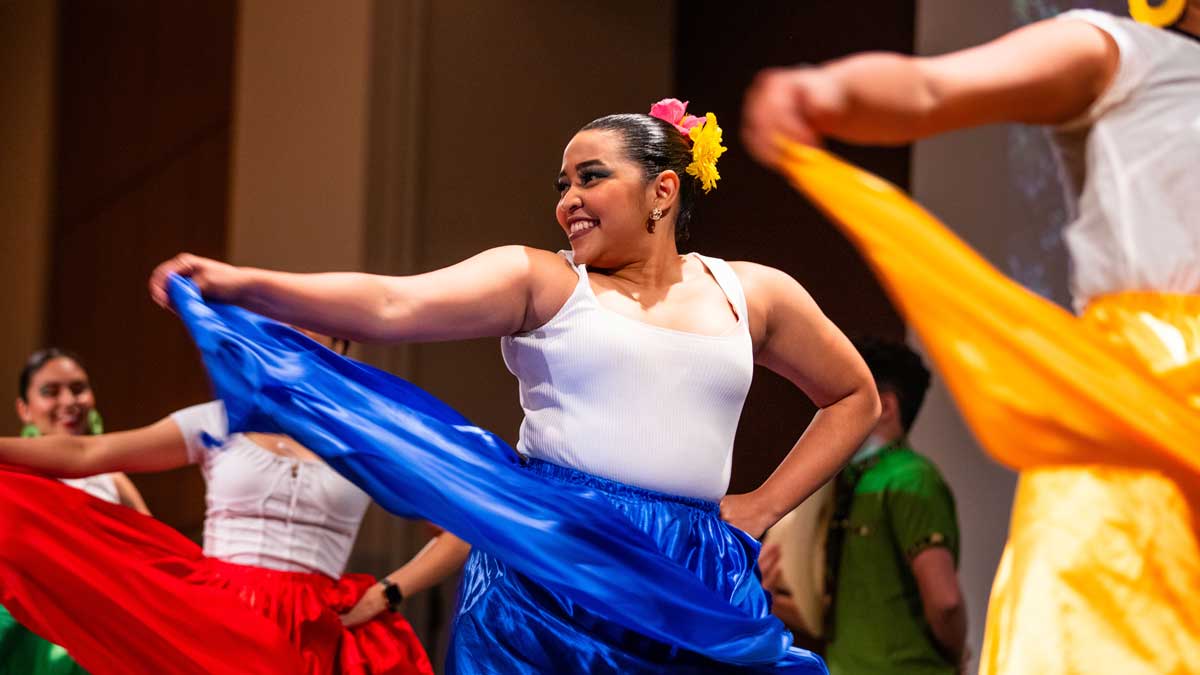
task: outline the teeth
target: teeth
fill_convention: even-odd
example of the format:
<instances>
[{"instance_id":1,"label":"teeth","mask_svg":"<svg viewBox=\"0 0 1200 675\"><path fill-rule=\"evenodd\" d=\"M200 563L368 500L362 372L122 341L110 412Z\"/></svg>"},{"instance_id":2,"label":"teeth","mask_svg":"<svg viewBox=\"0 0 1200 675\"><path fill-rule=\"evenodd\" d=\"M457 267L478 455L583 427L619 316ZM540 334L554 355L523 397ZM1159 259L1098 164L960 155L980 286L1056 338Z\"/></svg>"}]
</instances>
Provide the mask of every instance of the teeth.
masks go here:
<instances>
[{"instance_id":1,"label":"teeth","mask_svg":"<svg viewBox=\"0 0 1200 675\"><path fill-rule=\"evenodd\" d=\"M589 228L596 226L599 221L591 220L580 220L571 224L570 229L570 234L575 234Z\"/></svg>"}]
</instances>

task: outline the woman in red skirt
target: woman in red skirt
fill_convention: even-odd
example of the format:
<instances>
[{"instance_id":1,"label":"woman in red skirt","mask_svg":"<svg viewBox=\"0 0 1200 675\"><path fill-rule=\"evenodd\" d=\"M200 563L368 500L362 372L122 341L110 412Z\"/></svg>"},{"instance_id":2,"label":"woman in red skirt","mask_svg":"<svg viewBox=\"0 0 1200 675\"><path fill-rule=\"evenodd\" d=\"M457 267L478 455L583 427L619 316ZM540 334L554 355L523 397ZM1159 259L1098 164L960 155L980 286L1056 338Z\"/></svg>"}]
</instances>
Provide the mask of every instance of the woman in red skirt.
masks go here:
<instances>
[{"instance_id":1,"label":"woman in red skirt","mask_svg":"<svg viewBox=\"0 0 1200 675\"><path fill-rule=\"evenodd\" d=\"M307 675L432 673L430 662L407 621L396 611L400 599L438 583L461 565L469 546L449 533L439 534L415 559L378 582L366 575L341 575L370 498L285 435L227 435L223 404L214 402L188 408L138 430L93 436L50 436L32 439L0 439L0 463L57 477L75 477L115 471L150 472L199 463L208 487L203 550L161 522L20 469L0 471L0 602L31 630L64 647L93 675L124 673L303 673Z\"/></svg>"}]
</instances>

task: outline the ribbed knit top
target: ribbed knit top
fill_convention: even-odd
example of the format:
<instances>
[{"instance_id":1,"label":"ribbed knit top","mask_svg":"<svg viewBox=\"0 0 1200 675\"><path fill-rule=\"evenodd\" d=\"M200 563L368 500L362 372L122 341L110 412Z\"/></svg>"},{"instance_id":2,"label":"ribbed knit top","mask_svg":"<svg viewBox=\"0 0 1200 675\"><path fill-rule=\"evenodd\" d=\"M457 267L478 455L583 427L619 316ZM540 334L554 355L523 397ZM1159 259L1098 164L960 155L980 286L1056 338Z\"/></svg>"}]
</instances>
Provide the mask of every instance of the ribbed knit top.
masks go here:
<instances>
[{"instance_id":1,"label":"ribbed knit top","mask_svg":"<svg viewBox=\"0 0 1200 675\"><path fill-rule=\"evenodd\" d=\"M562 252L578 272L579 282L565 304L543 327L502 339L502 352L508 369L518 378L524 416L517 450L524 455L646 489L716 501L725 495L729 483L734 436L753 373L753 355L744 291L735 273L725 261L695 254L716 280L739 317L734 329L716 337L650 325L601 306L593 292L585 265L574 264L570 252Z\"/></svg>"}]
</instances>

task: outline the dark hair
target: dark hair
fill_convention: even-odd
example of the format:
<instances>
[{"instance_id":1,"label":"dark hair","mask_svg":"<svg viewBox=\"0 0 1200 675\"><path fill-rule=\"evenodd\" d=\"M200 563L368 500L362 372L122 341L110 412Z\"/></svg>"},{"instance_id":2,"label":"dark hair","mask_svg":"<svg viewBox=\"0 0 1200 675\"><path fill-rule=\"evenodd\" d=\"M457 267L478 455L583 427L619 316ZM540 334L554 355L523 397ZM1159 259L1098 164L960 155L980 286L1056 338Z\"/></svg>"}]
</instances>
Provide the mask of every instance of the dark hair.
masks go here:
<instances>
[{"instance_id":1,"label":"dark hair","mask_svg":"<svg viewBox=\"0 0 1200 675\"><path fill-rule=\"evenodd\" d=\"M876 385L880 391L892 391L898 399L901 427L908 433L921 407L930 383L930 373L919 355L906 345L898 341L875 338L860 338L853 341L855 346L872 372Z\"/></svg>"},{"instance_id":2,"label":"dark hair","mask_svg":"<svg viewBox=\"0 0 1200 675\"><path fill-rule=\"evenodd\" d=\"M67 358L72 360L82 368L86 370L81 359L72 352L53 347L49 347L34 352L27 360L19 375L18 386L18 394L21 400L28 402L27 393L31 379L39 371L50 361L57 358Z\"/></svg>"},{"instance_id":3,"label":"dark hair","mask_svg":"<svg viewBox=\"0 0 1200 675\"><path fill-rule=\"evenodd\" d=\"M627 114L609 115L599 118L582 127L580 131L597 130L618 132L624 140L624 150L627 158L641 166L646 180L651 180L666 170L672 170L679 175L680 183L675 235L677 243L688 239L688 227L692 219L695 197L700 188L698 179L686 173L686 168L692 161L692 153L689 144L682 134L669 122L644 114Z\"/></svg>"}]
</instances>

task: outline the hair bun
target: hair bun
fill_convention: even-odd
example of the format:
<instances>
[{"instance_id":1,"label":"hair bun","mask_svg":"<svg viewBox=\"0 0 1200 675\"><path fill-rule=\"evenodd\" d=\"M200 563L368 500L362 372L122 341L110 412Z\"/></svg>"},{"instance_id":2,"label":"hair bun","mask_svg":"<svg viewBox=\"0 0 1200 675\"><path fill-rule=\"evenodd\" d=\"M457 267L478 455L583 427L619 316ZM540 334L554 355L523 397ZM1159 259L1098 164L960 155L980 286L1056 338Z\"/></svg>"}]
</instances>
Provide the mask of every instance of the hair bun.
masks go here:
<instances>
[{"instance_id":1,"label":"hair bun","mask_svg":"<svg viewBox=\"0 0 1200 675\"><path fill-rule=\"evenodd\" d=\"M659 101L651 106L649 115L670 123L691 143L692 161L686 168L686 173L696 178L706 193L713 189L720 178L716 165L720 156L727 151L727 147L721 145L723 133L717 122L715 114L710 112L703 117L687 114L688 102L669 97Z\"/></svg>"}]
</instances>

